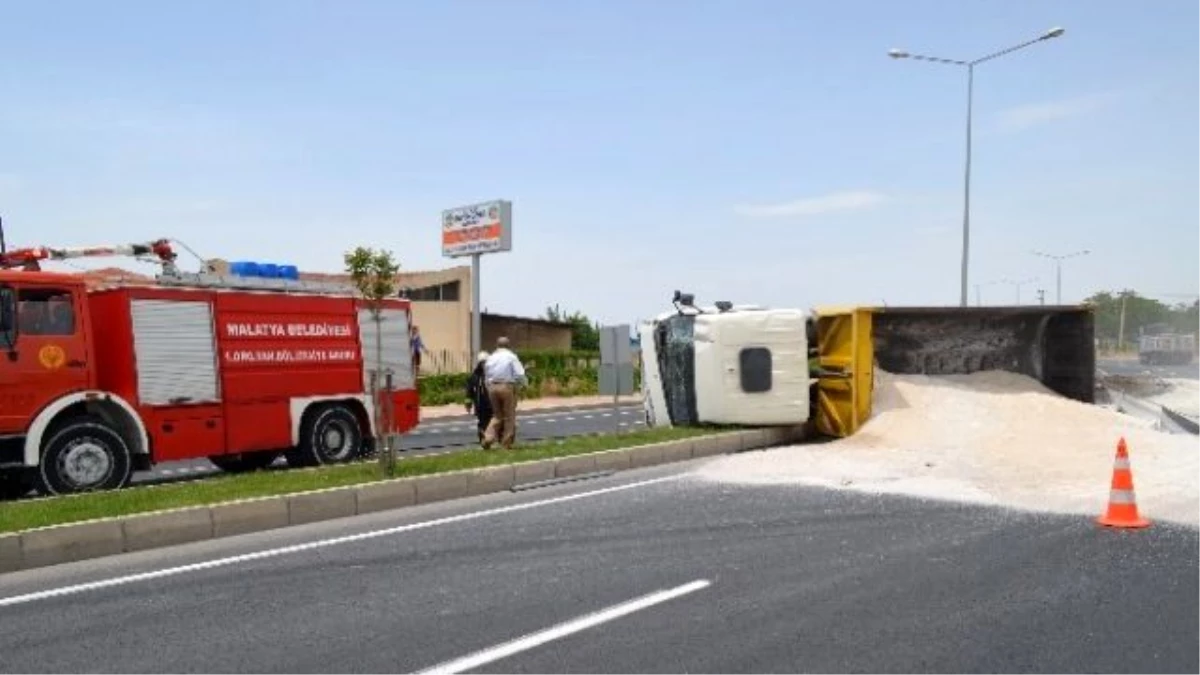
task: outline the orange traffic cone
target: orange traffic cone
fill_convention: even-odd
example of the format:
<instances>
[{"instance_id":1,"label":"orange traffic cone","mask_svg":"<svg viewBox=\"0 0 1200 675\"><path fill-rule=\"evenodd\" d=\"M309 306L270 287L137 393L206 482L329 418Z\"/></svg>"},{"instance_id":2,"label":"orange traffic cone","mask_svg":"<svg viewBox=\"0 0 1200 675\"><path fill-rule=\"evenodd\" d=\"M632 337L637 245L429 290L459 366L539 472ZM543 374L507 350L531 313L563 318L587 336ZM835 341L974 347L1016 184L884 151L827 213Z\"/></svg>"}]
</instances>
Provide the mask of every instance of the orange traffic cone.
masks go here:
<instances>
[{"instance_id":1,"label":"orange traffic cone","mask_svg":"<svg viewBox=\"0 0 1200 675\"><path fill-rule=\"evenodd\" d=\"M1125 440L1123 436L1118 443L1113 473L1109 502L1106 514L1098 518L1097 522L1102 525L1121 528L1145 528L1151 523L1139 515L1135 497L1132 473Z\"/></svg>"}]
</instances>

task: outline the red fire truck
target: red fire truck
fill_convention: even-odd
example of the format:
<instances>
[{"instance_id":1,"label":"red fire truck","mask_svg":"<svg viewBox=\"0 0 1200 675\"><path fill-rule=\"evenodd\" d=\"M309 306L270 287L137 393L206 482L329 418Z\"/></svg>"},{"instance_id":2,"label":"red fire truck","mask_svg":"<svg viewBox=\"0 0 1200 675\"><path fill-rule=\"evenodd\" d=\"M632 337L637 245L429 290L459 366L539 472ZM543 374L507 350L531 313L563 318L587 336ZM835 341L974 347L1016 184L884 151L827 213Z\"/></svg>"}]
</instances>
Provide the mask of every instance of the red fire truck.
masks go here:
<instances>
[{"instance_id":1,"label":"red fire truck","mask_svg":"<svg viewBox=\"0 0 1200 675\"><path fill-rule=\"evenodd\" d=\"M409 346L410 305L406 299L388 299L376 311L349 287L290 279L179 272L169 240L144 244L82 249L27 248L0 253L0 495L17 496L35 488L44 495L119 488L129 483L132 473L163 462L206 457L222 469L235 472L267 467L282 454L293 467L349 462L369 451L376 433L402 433L416 426L420 412ZM153 284L88 290L82 275L41 271L39 261L106 255L150 256L163 267ZM393 392L376 403L369 394L378 359Z\"/></svg>"}]
</instances>

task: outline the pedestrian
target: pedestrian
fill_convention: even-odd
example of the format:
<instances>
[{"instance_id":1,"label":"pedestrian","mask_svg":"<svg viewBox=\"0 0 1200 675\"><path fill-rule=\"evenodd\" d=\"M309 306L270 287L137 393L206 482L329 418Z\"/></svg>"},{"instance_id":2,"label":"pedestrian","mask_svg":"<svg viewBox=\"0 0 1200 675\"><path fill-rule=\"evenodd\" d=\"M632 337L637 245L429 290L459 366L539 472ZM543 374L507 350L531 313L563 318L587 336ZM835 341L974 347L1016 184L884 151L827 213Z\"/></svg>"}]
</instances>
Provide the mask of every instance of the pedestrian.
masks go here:
<instances>
[{"instance_id":1,"label":"pedestrian","mask_svg":"<svg viewBox=\"0 0 1200 675\"><path fill-rule=\"evenodd\" d=\"M425 346L421 337L418 326L412 325L410 329L410 346L412 353L412 358L414 378L418 377L421 364L422 353L428 354L429 350Z\"/></svg>"},{"instance_id":2,"label":"pedestrian","mask_svg":"<svg viewBox=\"0 0 1200 675\"><path fill-rule=\"evenodd\" d=\"M485 374L493 416L486 429L482 443L483 449L489 449L498 440L505 449L511 449L516 437L516 422L517 388L527 382L525 370L516 354L509 349L509 341L505 336L497 339L496 348L484 363Z\"/></svg>"},{"instance_id":3,"label":"pedestrian","mask_svg":"<svg viewBox=\"0 0 1200 675\"><path fill-rule=\"evenodd\" d=\"M487 351L482 351L478 354L476 367L468 378L466 390L467 402L466 407L468 413L474 412L477 420L478 441L482 444L486 430L493 416L493 410L486 385L485 364L489 355Z\"/></svg>"}]
</instances>

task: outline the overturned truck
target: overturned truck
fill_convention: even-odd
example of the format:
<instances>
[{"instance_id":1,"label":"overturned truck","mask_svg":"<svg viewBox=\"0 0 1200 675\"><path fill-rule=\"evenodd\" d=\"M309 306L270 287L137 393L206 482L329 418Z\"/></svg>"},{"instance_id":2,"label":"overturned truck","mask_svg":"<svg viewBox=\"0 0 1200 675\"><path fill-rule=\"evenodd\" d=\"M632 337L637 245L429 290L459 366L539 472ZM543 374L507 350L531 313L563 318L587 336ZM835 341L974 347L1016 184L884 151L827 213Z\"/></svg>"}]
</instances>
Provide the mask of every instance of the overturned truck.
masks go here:
<instances>
[{"instance_id":1,"label":"overturned truck","mask_svg":"<svg viewBox=\"0 0 1200 675\"><path fill-rule=\"evenodd\" d=\"M810 311L742 306L721 302L712 307L696 307L693 297L676 292L675 309L641 325L642 364L647 422L650 426L686 426L702 424L733 424L755 426L802 425L819 434L837 437L852 435L870 416L876 368L895 374L951 375L998 369L1027 375L1065 397L1088 403L1094 402L1095 370L1094 315L1088 307L825 307Z\"/></svg>"}]
</instances>

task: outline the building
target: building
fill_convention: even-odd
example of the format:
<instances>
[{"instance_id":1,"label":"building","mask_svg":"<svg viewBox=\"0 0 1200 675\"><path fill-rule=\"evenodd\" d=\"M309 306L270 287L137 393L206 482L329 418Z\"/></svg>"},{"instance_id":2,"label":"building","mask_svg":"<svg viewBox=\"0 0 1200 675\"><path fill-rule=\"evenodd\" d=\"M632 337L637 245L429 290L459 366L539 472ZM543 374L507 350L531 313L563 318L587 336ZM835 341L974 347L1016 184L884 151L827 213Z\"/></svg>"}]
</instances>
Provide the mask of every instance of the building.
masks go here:
<instances>
[{"instance_id":1,"label":"building","mask_svg":"<svg viewBox=\"0 0 1200 675\"><path fill-rule=\"evenodd\" d=\"M430 354L423 358L422 373L465 372L474 365L470 342L471 320L471 271L469 266L459 266L441 270L423 271L402 271L397 278L397 287L411 299L414 324L419 327L423 340ZM567 324L538 319L486 313L482 314L483 344L486 350L502 335L509 338L514 348L559 351L568 351L571 347L571 326ZM83 273L91 285L138 285L152 282L150 277L118 268L104 268ZM350 284L350 277L345 274L314 273L302 272L299 277L304 280ZM207 261L216 274L228 274L228 262L219 259Z\"/></svg>"}]
</instances>

